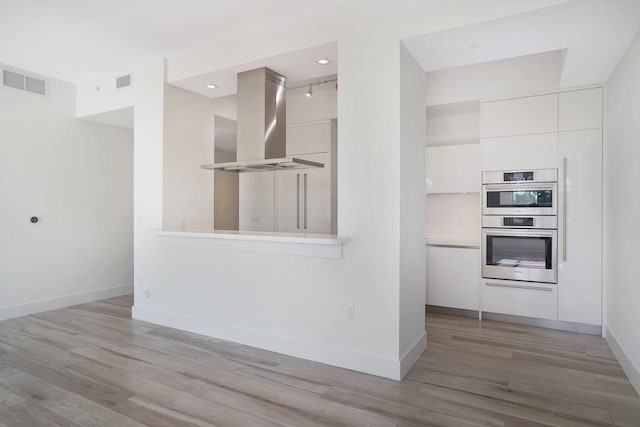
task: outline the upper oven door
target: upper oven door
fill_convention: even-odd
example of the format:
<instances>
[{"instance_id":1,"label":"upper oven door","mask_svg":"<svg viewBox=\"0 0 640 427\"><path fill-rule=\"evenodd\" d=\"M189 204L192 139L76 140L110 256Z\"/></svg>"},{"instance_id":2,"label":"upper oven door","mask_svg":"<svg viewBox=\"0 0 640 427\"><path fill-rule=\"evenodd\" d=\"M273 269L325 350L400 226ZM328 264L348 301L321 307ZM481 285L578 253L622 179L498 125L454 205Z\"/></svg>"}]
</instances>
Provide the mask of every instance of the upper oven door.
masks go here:
<instances>
[{"instance_id":1,"label":"upper oven door","mask_svg":"<svg viewBox=\"0 0 640 427\"><path fill-rule=\"evenodd\" d=\"M536 183L534 184L491 184L483 186L483 215L557 215L557 183Z\"/></svg>"}]
</instances>

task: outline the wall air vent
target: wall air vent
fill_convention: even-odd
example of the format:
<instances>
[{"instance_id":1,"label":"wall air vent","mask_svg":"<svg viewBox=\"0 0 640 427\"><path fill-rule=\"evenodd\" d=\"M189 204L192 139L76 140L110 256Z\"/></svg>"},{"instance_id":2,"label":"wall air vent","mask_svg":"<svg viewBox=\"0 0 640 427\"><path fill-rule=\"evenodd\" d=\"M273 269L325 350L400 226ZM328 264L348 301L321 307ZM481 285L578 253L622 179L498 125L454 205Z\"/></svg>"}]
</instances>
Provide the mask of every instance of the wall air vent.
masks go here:
<instances>
[{"instance_id":1,"label":"wall air vent","mask_svg":"<svg viewBox=\"0 0 640 427\"><path fill-rule=\"evenodd\" d=\"M46 95L46 82L43 80L27 76L26 77L26 91L34 93L41 95Z\"/></svg>"},{"instance_id":2,"label":"wall air vent","mask_svg":"<svg viewBox=\"0 0 640 427\"><path fill-rule=\"evenodd\" d=\"M3 70L3 85L17 89L24 90L25 88L25 76L21 74L6 70Z\"/></svg>"},{"instance_id":3,"label":"wall air vent","mask_svg":"<svg viewBox=\"0 0 640 427\"><path fill-rule=\"evenodd\" d=\"M3 82L4 86L22 90L41 95L46 95L46 81L44 80L32 77L19 73L7 70L3 70Z\"/></svg>"},{"instance_id":4,"label":"wall air vent","mask_svg":"<svg viewBox=\"0 0 640 427\"><path fill-rule=\"evenodd\" d=\"M116 81L116 89L119 89L131 86L131 74L129 74L117 78Z\"/></svg>"}]
</instances>

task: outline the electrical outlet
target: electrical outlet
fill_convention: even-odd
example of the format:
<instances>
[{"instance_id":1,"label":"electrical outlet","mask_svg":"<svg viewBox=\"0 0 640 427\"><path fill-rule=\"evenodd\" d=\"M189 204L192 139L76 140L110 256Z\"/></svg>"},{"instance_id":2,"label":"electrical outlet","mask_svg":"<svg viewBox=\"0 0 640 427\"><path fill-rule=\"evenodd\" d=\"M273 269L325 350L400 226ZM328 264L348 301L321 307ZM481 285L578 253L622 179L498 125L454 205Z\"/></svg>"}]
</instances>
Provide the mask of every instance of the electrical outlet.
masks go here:
<instances>
[{"instance_id":1,"label":"electrical outlet","mask_svg":"<svg viewBox=\"0 0 640 427\"><path fill-rule=\"evenodd\" d=\"M355 318L355 306L352 304L348 304L344 306L344 313L345 319L350 320L354 320Z\"/></svg>"}]
</instances>

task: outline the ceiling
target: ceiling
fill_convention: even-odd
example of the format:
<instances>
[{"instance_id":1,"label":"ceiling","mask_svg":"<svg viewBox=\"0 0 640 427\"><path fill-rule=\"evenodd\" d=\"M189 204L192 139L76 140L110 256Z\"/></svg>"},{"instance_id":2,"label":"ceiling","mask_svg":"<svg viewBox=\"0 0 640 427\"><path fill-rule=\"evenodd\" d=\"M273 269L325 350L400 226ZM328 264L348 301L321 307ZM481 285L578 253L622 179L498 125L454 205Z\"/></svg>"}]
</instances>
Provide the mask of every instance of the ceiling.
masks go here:
<instances>
[{"instance_id":1,"label":"ceiling","mask_svg":"<svg viewBox=\"0 0 640 427\"><path fill-rule=\"evenodd\" d=\"M404 44L426 71L433 71L556 50L567 49L567 54L560 80L560 87L565 87L606 82L640 27L640 0L577 0L512 16L425 35L405 40Z\"/></svg>"},{"instance_id":2,"label":"ceiling","mask_svg":"<svg viewBox=\"0 0 640 427\"><path fill-rule=\"evenodd\" d=\"M288 85L322 76L337 74L337 43L329 43L305 49L291 52L255 61L181 80L171 82L171 84L189 91L211 98L217 98L237 93L237 73L266 66L286 77ZM317 60L322 58L328 59L329 63L325 65L318 64ZM217 85L216 89L210 89L205 86L210 83Z\"/></svg>"},{"instance_id":3,"label":"ceiling","mask_svg":"<svg viewBox=\"0 0 640 427\"><path fill-rule=\"evenodd\" d=\"M322 13L334 8L344 0L179 0L0 0L0 41L0 57L4 63L40 74L74 82L88 78L121 72L147 58L166 57L213 40L221 41L264 30L292 21Z\"/></svg>"}]
</instances>

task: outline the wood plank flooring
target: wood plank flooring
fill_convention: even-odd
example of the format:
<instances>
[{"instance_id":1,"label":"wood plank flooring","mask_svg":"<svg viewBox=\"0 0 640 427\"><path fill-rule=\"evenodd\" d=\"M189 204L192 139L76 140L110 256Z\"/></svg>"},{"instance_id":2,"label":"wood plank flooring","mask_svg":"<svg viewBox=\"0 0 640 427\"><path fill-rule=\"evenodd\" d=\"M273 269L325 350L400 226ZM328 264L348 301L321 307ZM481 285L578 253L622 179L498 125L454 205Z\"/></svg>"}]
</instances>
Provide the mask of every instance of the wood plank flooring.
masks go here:
<instances>
[{"instance_id":1,"label":"wood plank flooring","mask_svg":"<svg viewBox=\"0 0 640 427\"><path fill-rule=\"evenodd\" d=\"M0 426L264 426L271 425L304 426L329 425L415 426L430 425L453 426L603 426L607 425L640 426L640 400L605 341L598 337L495 322L432 314L427 316L428 349L401 383L130 319L132 296L125 296L0 322Z\"/></svg>"}]
</instances>

